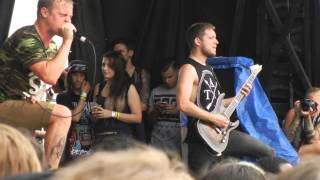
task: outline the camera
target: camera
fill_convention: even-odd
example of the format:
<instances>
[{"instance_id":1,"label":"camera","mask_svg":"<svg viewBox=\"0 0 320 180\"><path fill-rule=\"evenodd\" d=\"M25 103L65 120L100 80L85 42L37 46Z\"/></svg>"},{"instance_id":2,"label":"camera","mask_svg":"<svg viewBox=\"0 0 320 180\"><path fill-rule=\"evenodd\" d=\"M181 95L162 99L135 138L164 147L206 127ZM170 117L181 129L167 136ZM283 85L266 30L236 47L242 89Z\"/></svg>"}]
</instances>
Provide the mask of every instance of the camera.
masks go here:
<instances>
[{"instance_id":1,"label":"camera","mask_svg":"<svg viewBox=\"0 0 320 180\"><path fill-rule=\"evenodd\" d=\"M314 101L310 99L304 99L302 100L301 101L301 107L303 111L309 111L311 107L314 111L317 110L317 103Z\"/></svg>"}]
</instances>

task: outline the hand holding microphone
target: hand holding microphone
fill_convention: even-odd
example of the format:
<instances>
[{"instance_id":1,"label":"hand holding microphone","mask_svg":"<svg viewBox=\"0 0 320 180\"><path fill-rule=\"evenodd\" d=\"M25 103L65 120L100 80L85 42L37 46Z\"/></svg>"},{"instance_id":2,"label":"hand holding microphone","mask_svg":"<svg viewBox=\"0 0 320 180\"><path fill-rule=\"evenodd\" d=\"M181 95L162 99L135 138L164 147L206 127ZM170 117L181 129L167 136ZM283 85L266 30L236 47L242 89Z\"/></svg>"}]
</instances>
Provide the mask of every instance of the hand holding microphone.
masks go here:
<instances>
[{"instance_id":1,"label":"hand holding microphone","mask_svg":"<svg viewBox=\"0 0 320 180\"><path fill-rule=\"evenodd\" d=\"M64 40L73 40L74 35L74 31L75 32L77 31L75 27L72 23L65 23L59 30L59 34L63 39Z\"/></svg>"},{"instance_id":2,"label":"hand holding microphone","mask_svg":"<svg viewBox=\"0 0 320 180\"><path fill-rule=\"evenodd\" d=\"M88 41L86 37L81 35L77 30L73 24L71 23L66 23L60 28L59 33L59 35L65 40L73 40L74 36L75 37L82 42L86 42Z\"/></svg>"}]
</instances>

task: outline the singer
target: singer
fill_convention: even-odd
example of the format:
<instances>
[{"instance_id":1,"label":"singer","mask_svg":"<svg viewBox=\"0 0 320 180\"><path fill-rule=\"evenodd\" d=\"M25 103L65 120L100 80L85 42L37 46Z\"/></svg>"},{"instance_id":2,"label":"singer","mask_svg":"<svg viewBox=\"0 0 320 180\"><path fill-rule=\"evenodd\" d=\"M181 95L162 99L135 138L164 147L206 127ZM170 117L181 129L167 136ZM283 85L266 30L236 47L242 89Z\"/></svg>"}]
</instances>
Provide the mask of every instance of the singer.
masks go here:
<instances>
[{"instance_id":1,"label":"singer","mask_svg":"<svg viewBox=\"0 0 320 180\"><path fill-rule=\"evenodd\" d=\"M8 124L14 127L22 127L34 130L43 127L47 127L47 132L45 136L45 157L50 168L56 168L58 167L65 144L67 133L71 123L71 112L66 106L50 104L45 101L46 84L54 85L63 71L66 64L76 28L71 22L71 18L73 14L73 0L39 0L38 5L36 22L32 25L20 28L10 37L5 42L0 50L0 122ZM52 40L53 35L60 35L63 39L63 43L58 50L56 45Z\"/></svg>"}]
</instances>

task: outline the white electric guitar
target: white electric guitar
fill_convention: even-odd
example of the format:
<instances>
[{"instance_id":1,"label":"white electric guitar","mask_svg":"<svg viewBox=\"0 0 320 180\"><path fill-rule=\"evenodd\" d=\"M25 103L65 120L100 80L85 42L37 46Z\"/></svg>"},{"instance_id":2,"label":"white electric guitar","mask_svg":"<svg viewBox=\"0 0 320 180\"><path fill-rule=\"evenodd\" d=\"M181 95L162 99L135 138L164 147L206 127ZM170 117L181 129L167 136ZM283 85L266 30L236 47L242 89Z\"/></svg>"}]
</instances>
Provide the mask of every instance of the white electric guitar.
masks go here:
<instances>
[{"instance_id":1,"label":"white electric guitar","mask_svg":"<svg viewBox=\"0 0 320 180\"><path fill-rule=\"evenodd\" d=\"M229 135L231 131L239 126L239 120L232 122L229 123L228 127L224 128L220 128L211 123L200 120L198 120L197 123L197 127L198 131L201 136L211 149L217 152L217 156L220 156L227 146L229 138ZM217 100L216 105L214 109L211 113L224 115L226 118L230 119L230 117L238 105L244 98L245 97L243 93L241 93L242 89L243 89L245 84L252 84L254 80L258 74L262 69L262 65L254 65L250 67L251 73L250 75L239 91L233 99L231 103L230 103L228 107L223 106L223 100L225 95L224 93L220 94Z\"/></svg>"}]
</instances>

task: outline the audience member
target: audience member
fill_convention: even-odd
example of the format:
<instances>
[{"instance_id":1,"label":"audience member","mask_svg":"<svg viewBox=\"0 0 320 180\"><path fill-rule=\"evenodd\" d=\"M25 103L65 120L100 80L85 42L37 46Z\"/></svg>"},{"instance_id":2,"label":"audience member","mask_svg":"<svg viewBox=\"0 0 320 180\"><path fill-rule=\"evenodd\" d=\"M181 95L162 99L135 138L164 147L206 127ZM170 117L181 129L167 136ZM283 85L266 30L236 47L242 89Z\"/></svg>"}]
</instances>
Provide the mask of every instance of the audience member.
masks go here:
<instances>
[{"instance_id":1,"label":"audience member","mask_svg":"<svg viewBox=\"0 0 320 180\"><path fill-rule=\"evenodd\" d=\"M38 158L40 161L41 165L43 169L46 169L48 165L45 159L44 153L44 149L43 144L39 143L36 138L36 135L31 132L30 130L23 128L17 128L17 130L18 130L30 141L34 148L37 154Z\"/></svg>"},{"instance_id":2,"label":"audience member","mask_svg":"<svg viewBox=\"0 0 320 180\"><path fill-rule=\"evenodd\" d=\"M157 87L152 90L150 95L148 111L149 111L149 117L153 119L154 123L151 139L151 144L159 148L166 150L171 150L181 154L181 132L179 115L179 111L177 107L176 100L176 87L178 75L178 67L174 61L169 61L161 70L161 75L163 80L163 84Z\"/></svg>"},{"instance_id":3,"label":"audience member","mask_svg":"<svg viewBox=\"0 0 320 180\"><path fill-rule=\"evenodd\" d=\"M98 179L121 180L173 180L192 180L193 178L188 174L187 170L181 162L175 159L171 159L164 153L158 150L145 146L144 150L140 148L136 149L135 148L127 150L114 152L99 152L94 154L90 157L71 166L57 172L53 179L75 180Z\"/></svg>"},{"instance_id":4,"label":"audience member","mask_svg":"<svg viewBox=\"0 0 320 180\"><path fill-rule=\"evenodd\" d=\"M285 119L284 126L284 131L290 141L299 153L300 156L305 156L315 154L320 154L320 124L319 126L320 120L320 88L316 87L312 87L306 92L305 99L296 101L293 108L289 110Z\"/></svg>"},{"instance_id":5,"label":"audience member","mask_svg":"<svg viewBox=\"0 0 320 180\"><path fill-rule=\"evenodd\" d=\"M241 161L239 162L232 162L222 163L222 162L217 164L210 170L208 172L201 180L253 180L266 180L265 173L263 170L254 164L249 162Z\"/></svg>"},{"instance_id":6,"label":"audience member","mask_svg":"<svg viewBox=\"0 0 320 180\"><path fill-rule=\"evenodd\" d=\"M144 148L146 144L143 143L129 136L122 134L120 134L116 136L105 136L101 142L93 147L91 150L92 153L96 152L105 151L111 152L114 151L125 150L133 148Z\"/></svg>"},{"instance_id":7,"label":"audience member","mask_svg":"<svg viewBox=\"0 0 320 180\"><path fill-rule=\"evenodd\" d=\"M113 51L104 54L102 62L102 71L104 76L104 80L96 85L94 92L94 100L98 105L93 107L92 114L96 121L94 126L95 138L95 144L99 143L106 136L122 134L132 137L133 136L132 123L140 123L142 116L140 103L140 99L135 86L131 84L129 77L125 69L125 61L120 53Z\"/></svg>"},{"instance_id":8,"label":"audience member","mask_svg":"<svg viewBox=\"0 0 320 180\"><path fill-rule=\"evenodd\" d=\"M11 176L25 173L34 172L39 172L42 170L40 161L34 148L30 141L21 133L16 129L10 126L4 124L0 124L0 180L5 176Z\"/></svg>"},{"instance_id":9,"label":"audience member","mask_svg":"<svg viewBox=\"0 0 320 180\"><path fill-rule=\"evenodd\" d=\"M319 156L310 156L305 159L299 164L291 169L280 174L277 179L280 180L319 180L320 178L320 163L319 165L320 160Z\"/></svg>"},{"instance_id":10,"label":"audience member","mask_svg":"<svg viewBox=\"0 0 320 180\"><path fill-rule=\"evenodd\" d=\"M261 168L267 172L275 174L279 174L280 173L288 170L292 168L292 166L289 162L284 159L277 157L264 157L266 158L262 158L258 160L257 160L256 164L261 167Z\"/></svg>"},{"instance_id":11,"label":"audience member","mask_svg":"<svg viewBox=\"0 0 320 180\"><path fill-rule=\"evenodd\" d=\"M135 86L140 97L141 102L141 106L142 112L146 112L147 108L147 106L150 90L150 74L144 69L134 65L133 61L134 51L133 43L125 39L119 39L114 41L113 40L112 46L114 51L120 52L123 56L126 61L126 65L125 69L129 75L132 82ZM134 125L134 136L138 139L145 142L149 142L150 138L151 129L151 125L144 120L142 120L141 123ZM145 115L143 115L143 119L146 119Z\"/></svg>"},{"instance_id":12,"label":"audience member","mask_svg":"<svg viewBox=\"0 0 320 180\"><path fill-rule=\"evenodd\" d=\"M56 99L57 103L68 107L72 112L72 124L68 134L66 143L64 163L67 163L81 155L86 154L90 148L92 144L93 140L93 134L91 126L92 125L90 107L90 100L92 103L92 98L90 98L90 91L91 87L87 79L87 66L86 62L79 60L72 60L68 68L67 78L67 82L66 86L68 91L62 93L58 95Z\"/></svg>"},{"instance_id":13,"label":"audience member","mask_svg":"<svg viewBox=\"0 0 320 180\"><path fill-rule=\"evenodd\" d=\"M125 69L129 75L139 94L141 99L141 107L142 111L143 111L147 110L147 106L150 90L150 76L148 72L146 70L139 67L135 66L132 60L134 53L134 49L133 45L130 41L123 39L119 39L114 41L113 40L112 46L114 51L120 52L123 56L126 62L126 66Z\"/></svg>"}]
</instances>

